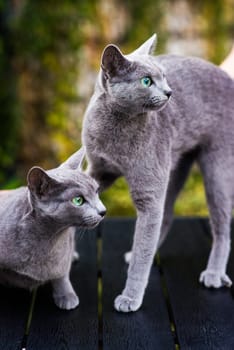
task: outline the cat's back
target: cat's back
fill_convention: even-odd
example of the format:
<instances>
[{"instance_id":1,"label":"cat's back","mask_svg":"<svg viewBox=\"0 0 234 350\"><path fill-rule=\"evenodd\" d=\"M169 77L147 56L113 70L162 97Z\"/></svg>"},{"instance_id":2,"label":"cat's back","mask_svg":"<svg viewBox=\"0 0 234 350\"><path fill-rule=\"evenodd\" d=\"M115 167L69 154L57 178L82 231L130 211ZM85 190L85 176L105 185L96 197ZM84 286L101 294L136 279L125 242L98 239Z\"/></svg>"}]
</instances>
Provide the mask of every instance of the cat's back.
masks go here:
<instances>
[{"instance_id":1,"label":"cat's back","mask_svg":"<svg viewBox=\"0 0 234 350\"><path fill-rule=\"evenodd\" d=\"M214 104L220 96L223 100L226 98L233 102L234 86L234 80L230 78L230 76L216 65L201 58L189 56L189 57L172 55L160 55L155 57L156 61L165 68L167 78L170 84L176 88L180 88L185 95L192 93L200 95L205 99L212 96Z\"/></svg>"},{"instance_id":2,"label":"cat's back","mask_svg":"<svg viewBox=\"0 0 234 350\"><path fill-rule=\"evenodd\" d=\"M168 103L168 112L176 121L179 130L185 134L189 132L192 128L197 131L202 130L204 134L211 134L215 135L218 130L221 137L227 137L227 134L230 134L229 139L234 137L233 131L234 119L234 82L227 73L222 70L217 66L200 58L194 57L188 57L169 55L160 55L155 58L157 63L164 67L166 76L169 84L172 90L172 103Z\"/></svg>"},{"instance_id":3,"label":"cat's back","mask_svg":"<svg viewBox=\"0 0 234 350\"><path fill-rule=\"evenodd\" d=\"M4 221L8 221L7 218L11 218L12 222L15 219L19 219L22 215L28 202L27 195L27 188L25 187L20 187L20 188L9 190L0 190L0 222Z\"/></svg>"},{"instance_id":4,"label":"cat's back","mask_svg":"<svg viewBox=\"0 0 234 350\"><path fill-rule=\"evenodd\" d=\"M233 81L227 73L223 71L220 67L211 62L199 57L191 56L184 56L168 54L164 54L162 55L154 56L153 59L160 64L166 69L166 73L173 74L177 75L178 80L187 76L194 76L195 80L201 77L205 78L210 75L217 76L222 80L223 79L230 82ZM203 72L206 72L206 76L204 76Z\"/></svg>"}]
</instances>

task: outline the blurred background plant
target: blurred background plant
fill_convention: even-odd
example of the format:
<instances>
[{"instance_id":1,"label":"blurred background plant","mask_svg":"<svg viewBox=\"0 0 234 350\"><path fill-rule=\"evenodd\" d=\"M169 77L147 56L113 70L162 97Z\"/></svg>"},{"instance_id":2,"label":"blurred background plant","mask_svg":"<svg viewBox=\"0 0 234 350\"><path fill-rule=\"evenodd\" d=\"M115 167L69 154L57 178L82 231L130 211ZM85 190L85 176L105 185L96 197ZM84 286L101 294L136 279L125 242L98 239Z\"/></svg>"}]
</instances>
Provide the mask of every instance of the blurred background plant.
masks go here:
<instances>
[{"instance_id":1,"label":"blurred background plant","mask_svg":"<svg viewBox=\"0 0 234 350\"><path fill-rule=\"evenodd\" d=\"M79 147L83 115L92 91L99 65L102 49L108 43L112 42L121 46L122 50L127 53L135 48L155 32L159 35L157 53L169 53L199 56L219 64L230 51L234 34L234 0L136 0L61 0L57 2L50 0L0 0L0 74L2 83L0 89L0 182L2 188L11 188L25 183L26 171L35 164L48 168L56 166ZM207 215L203 185L199 171L196 165L176 205L175 212L181 215ZM134 211L125 181L121 179L102 195L110 215L134 215Z\"/></svg>"}]
</instances>

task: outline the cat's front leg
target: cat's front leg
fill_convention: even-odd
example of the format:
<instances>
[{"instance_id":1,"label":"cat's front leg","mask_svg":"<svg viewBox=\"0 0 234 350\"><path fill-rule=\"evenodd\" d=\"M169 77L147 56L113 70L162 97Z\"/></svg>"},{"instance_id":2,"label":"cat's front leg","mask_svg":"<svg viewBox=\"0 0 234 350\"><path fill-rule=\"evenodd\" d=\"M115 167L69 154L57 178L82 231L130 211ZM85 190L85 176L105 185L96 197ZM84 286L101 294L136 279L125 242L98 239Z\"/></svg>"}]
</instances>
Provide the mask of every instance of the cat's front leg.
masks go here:
<instances>
[{"instance_id":1,"label":"cat's front leg","mask_svg":"<svg viewBox=\"0 0 234 350\"><path fill-rule=\"evenodd\" d=\"M162 222L166 190L168 182L168 174L165 174L163 178L151 180L151 186L147 187L142 186L141 191L132 184L131 189L134 202L136 206L138 215L136 225L133 245L132 254L129 266L127 279L125 287L121 295L117 296L114 303L115 308L117 311L126 312L136 311L141 306L150 271L153 261L160 234L160 230Z\"/></svg>"},{"instance_id":2,"label":"cat's front leg","mask_svg":"<svg viewBox=\"0 0 234 350\"><path fill-rule=\"evenodd\" d=\"M78 251L75 250L73 251L72 262L78 262L80 258L80 256L78 252Z\"/></svg>"},{"instance_id":3,"label":"cat's front leg","mask_svg":"<svg viewBox=\"0 0 234 350\"><path fill-rule=\"evenodd\" d=\"M194 158L196 154L195 152L190 152L181 158L174 170L170 172L170 177L169 182L167 188L167 193L165 203L163 219L161 229L160 237L158 243L157 249L159 249L164 241L169 231L173 218L173 210L174 204L176 199L188 176L191 167L194 161ZM131 259L132 253L131 251L125 253L124 258L126 263L129 263Z\"/></svg>"},{"instance_id":4,"label":"cat's front leg","mask_svg":"<svg viewBox=\"0 0 234 350\"><path fill-rule=\"evenodd\" d=\"M78 296L76 294L72 286L69 277L67 275L63 277L52 281L53 293L54 302L59 308L69 310L76 308L78 306L79 302Z\"/></svg>"}]
</instances>

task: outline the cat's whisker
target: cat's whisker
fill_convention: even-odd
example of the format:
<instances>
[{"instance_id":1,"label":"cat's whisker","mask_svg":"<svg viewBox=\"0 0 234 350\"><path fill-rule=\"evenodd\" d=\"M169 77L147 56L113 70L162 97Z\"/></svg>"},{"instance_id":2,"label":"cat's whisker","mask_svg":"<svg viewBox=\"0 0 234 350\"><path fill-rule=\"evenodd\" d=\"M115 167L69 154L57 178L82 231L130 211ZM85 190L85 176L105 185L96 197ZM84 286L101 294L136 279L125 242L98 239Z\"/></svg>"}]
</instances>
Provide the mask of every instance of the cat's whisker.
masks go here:
<instances>
[{"instance_id":1,"label":"cat's whisker","mask_svg":"<svg viewBox=\"0 0 234 350\"><path fill-rule=\"evenodd\" d=\"M88 229L79 229L81 230L77 230L76 241L79 242L82 238L83 240L84 235L87 230Z\"/></svg>"}]
</instances>

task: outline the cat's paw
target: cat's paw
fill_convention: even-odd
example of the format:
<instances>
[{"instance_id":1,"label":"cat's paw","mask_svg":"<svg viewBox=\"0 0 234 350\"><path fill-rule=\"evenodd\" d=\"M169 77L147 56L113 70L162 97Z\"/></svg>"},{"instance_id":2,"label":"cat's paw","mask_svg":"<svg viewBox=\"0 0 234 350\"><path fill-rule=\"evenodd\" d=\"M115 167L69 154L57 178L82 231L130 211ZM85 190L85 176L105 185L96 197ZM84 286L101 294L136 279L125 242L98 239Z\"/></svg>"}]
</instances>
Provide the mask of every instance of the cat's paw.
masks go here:
<instances>
[{"instance_id":1,"label":"cat's paw","mask_svg":"<svg viewBox=\"0 0 234 350\"><path fill-rule=\"evenodd\" d=\"M54 301L57 306L62 309L69 310L76 308L79 304L79 299L77 295L73 293L69 293L65 295L54 295Z\"/></svg>"},{"instance_id":2,"label":"cat's paw","mask_svg":"<svg viewBox=\"0 0 234 350\"><path fill-rule=\"evenodd\" d=\"M118 296L117 296L114 302L114 306L117 311L124 312L131 312L135 311L139 309L141 305L141 300L135 299L124 295L120 295Z\"/></svg>"},{"instance_id":3,"label":"cat's paw","mask_svg":"<svg viewBox=\"0 0 234 350\"><path fill-rule=\"evenodd\" d=\"M75 250L74 250L72 258L72 262L76 262L79 261L80 257L78 252Z\"/></svg>"},{"instance_id":4,"label":"cat's paw","mask_svg":"<svg viewBox=\"0 0 234 350\"><path fill-rule=\"evenodd\" d=\"M209 288L211 287L215 288L219 288L223 286L230 287L231 287L232 283L231 279L224 273L220 273L212 270L206 270L201 273L199 280L202 283L207 287Z\"/></svg>"},{"instance_id":5,"label":"cat's paw","mask_svg":"<svg viewBox=\"0 0 234 350\"><path fill-rule=\"evenodd\" d=\"M132 256L132 251L129 251L124 254L124 259L127 264L129 264Z\"/></svg>"}]
</instances>

